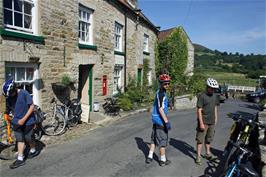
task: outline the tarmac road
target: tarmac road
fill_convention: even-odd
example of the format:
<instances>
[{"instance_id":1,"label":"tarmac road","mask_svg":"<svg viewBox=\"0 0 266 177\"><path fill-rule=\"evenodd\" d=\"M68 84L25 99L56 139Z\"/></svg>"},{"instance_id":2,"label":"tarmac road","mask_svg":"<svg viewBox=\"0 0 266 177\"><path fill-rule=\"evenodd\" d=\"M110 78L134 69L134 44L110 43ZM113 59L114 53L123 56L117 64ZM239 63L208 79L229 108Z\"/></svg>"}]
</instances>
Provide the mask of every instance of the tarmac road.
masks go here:
<instances>
[{"instance_id":1,"label":"tarmac road","mask_svg":"<svg viewBox=\"0 0 266 177\"><path fill-rule=\"evenodd\" d=\"M218 176L220 168L218 158L215 162L210 162L203 160L202 166L198 166L194 163L195 155L195 144L196 112L194 108L190 110L174 111L170 112L170 118L172 129L169 134L170 143L167 149L167 157L173 162L168 166L160 167L158 163L158 157L150 164L145 164L145 158L148 153L148 144L150 140L151 128L150 113L147 112L133 115L116 121L103 127L88 132L81 137L58 145L48 145L42 150L41 154L33 159L27 160L25 165L13 170L9 170L8 163L1 161L1 176L18 176L16 177L31 176L110 176L114 177L123 176L164 176L187 177L198 177L208 173L211 176ZM233 113L240 111L244 114L254 114L258 111L251 105L253 104L235 100L226 100L226 102L219 107L219 119L215 136L212 153L220 157L228 138L232 120L226 116L229 113ZM158 156L158 149L156 153Z\"/></svg>"}]
</instances>

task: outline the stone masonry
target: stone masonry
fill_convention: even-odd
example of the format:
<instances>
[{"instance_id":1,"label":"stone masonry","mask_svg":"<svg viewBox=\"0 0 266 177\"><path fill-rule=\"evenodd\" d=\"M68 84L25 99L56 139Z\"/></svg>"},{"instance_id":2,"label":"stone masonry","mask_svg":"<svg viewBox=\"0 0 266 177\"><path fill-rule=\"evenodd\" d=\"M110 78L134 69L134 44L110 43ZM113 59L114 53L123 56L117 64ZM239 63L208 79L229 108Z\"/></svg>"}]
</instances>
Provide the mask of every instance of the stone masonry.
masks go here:
<instances>
[{"instance_id":1,"label":"stone masonry","mask_svg":"<svg viewBox=\"0 0 266 177\"><path fill-rule=\"evenodd\" d=\"M79 65L93 65L92 88L92 104L95 100L102 102L104 98L112 96L113 82L113 74L116 58L122 58L126 57L126 79L128 80L129 76L136 78L138 69L143 63L143 59L149 59L154 78L155 74L154 57L155 59L154 47L157 41L157 29L149 22L143 18L137 15L135 11L124 3L119 1L109 0L38 0L37 7L38 14L37 16L38 36L44 37L44 43L40 43L13 37L0 37L0 82L3 83L5 76L5 63L34 63L38 65L40 81L40 86L38 90L40 97L40 106L45 110L49 108L51 99L54 95L51 88L51 83L60 82L63 75L68 74L78 85L79 77ZM85 49L80 49L78 43L79 4L93 10L93 43L97 48L97 50ZM114 53L114 27L116 21L123 26L123 32L122 41L124 55L118 56ZM107 96L102 96L102 76L107 74L108 86ZM149 35L149 55L143 54L143 44L144 34ZM0 0L0 28L4 29L3 22L3 0ZM122 75L122 84L124 84L124 72ZM70 95L77 98L77 93ZM125 39L125 28L127 33Z\"/></svg>"}]
</instances>

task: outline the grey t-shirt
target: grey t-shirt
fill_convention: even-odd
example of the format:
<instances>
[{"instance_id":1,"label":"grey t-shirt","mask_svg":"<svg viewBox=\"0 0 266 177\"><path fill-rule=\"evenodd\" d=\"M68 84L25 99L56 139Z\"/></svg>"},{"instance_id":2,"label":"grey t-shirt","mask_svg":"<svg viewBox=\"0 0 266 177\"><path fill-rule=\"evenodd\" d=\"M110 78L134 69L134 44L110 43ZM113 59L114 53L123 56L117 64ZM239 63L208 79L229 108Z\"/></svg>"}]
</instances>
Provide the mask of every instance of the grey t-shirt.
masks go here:
<instances>
[{"instance_id":1,"label":"grey t-shirt","mask_svg":"<svg viewBox=\"0 0 266 177\"><path fill-rule=\"evenodd\" d=\"M219 104L219 97L218 95L214 93L215 94L210 95L205 92L206 93L202 93L198 98L197 102L197 106L198 108L202 108L203 112L202 110L203 120L204 124L215 124L215 106L218 106Z\"/></svg>"}]
</instances>

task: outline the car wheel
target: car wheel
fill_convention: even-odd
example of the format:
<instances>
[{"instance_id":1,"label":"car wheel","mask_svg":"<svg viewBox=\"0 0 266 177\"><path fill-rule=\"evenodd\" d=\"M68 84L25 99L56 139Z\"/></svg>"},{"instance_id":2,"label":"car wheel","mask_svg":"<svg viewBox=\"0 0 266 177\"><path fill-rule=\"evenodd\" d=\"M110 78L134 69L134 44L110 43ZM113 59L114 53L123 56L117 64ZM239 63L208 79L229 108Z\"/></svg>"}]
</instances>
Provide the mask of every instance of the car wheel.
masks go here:
<instances>
[{"instance_id":1,"label":"car wheel","mask_svg":"<svg viewBox=\"0 0 266 177\"><path fill-rule=\"evenodd\" d=\"M260 98L258 97L257 96L254 100L255 103L259 103L260 102Z\"/></svg>"}]
</instances>

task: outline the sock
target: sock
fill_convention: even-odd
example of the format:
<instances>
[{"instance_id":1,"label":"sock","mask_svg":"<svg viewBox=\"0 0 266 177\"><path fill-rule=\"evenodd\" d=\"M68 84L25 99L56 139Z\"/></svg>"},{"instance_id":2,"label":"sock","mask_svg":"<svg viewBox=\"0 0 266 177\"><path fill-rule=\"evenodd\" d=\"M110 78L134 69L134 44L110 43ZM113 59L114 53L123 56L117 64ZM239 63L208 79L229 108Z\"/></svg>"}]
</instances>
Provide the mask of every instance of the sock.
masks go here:
<instances>
[{"instance_id":1,"label":"sock","mask_svg":"<svg viewBox=\"0 0 266 177\"><path fill-rule=\"evenodd\" d=\"M24 159L24 156L22 155L18 155L17 159L21 161L25 160Z\"/></svg>"},{"instance_id":2,"label":"sock","mask_svg":"<svg viewBox=\"0 0 266 177\"><path fill-rule=\"evenodd\" d=\"M30 149L30 153L34 153L36 151L35 147Z\"/></svg>"},{"instance_id":3,"label":"sock","mask_svg":"<svg viewBox=\"0 0 266 177\"><path fill-rule=\"evenodd\" d=\"M166 156L164 155L161 156L161 161L166 162Z\"/></svg>"},{"instance_id":4,"label":"sock","mask_svg":"<svg viewBox=\"0 0 266 177\"><path fill-rule=\"evenodd\" d=\"M153 159L153 154L154 152L153 151L149 151L149 153L148 157L152 159Z\"/></svg>"}]
</instances>

